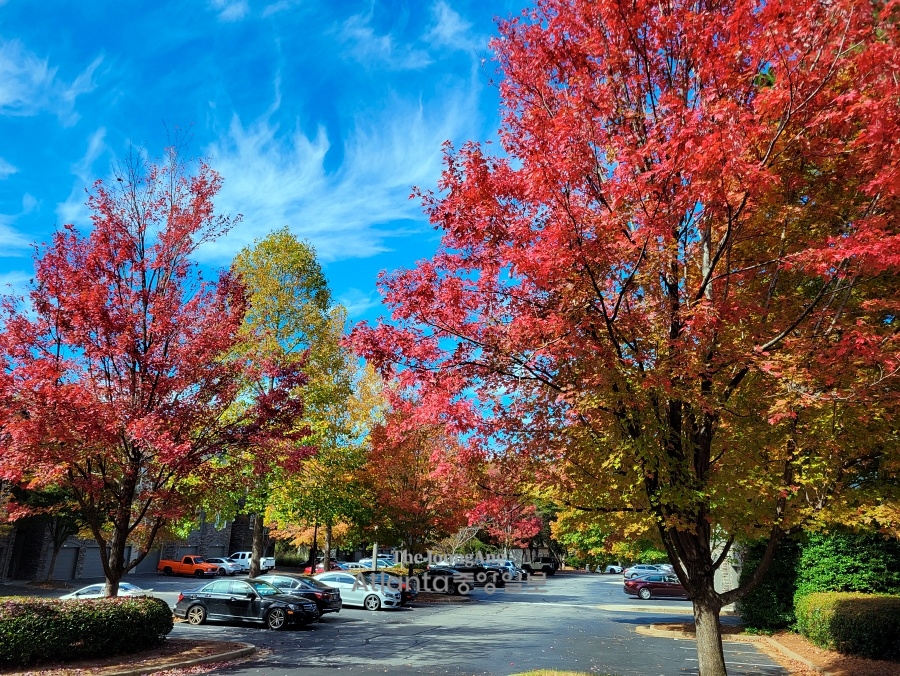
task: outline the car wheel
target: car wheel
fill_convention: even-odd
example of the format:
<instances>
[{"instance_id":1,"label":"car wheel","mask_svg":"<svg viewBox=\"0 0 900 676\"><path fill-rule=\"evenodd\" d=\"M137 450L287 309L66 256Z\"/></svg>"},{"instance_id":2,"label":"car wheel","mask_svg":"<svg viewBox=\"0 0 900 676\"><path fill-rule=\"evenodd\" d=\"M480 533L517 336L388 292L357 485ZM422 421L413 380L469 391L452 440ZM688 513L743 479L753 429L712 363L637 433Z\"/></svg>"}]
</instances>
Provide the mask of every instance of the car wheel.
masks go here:
<instances>
[{"instance_id":1,"label":"car wheel","mask_svg":"<svg viewBox=\"0 0 900 676\"><path fill-rule=\"evenodd\" d=\"M227 572L224 568L220 567L218 570L218 575L220 576L224 576L228 573Z\"/></svg>"},{"instance_id":2,"label":"car wheel","mask_svg":"<svg viewBox=\"0 0 900 676\"><path fill-rule=\"evenodd\" d=\"M194 625L201 625L206 621L207 615L205 608L198 605L194 605L189 608L186 614L186 618L189 624Z\"/></svg>"},{"instance_id":3,"label":"car wheel","mask_svg":"<svg viewBox=\"0 0 900 676\"><path fill-rule=\"evenodd\" d=\"M644 587L639 590L638 595L642 600L650 600L652 593L649 587Z\"/></svg>"},{"instance_id":4,"label":"car wheel","mask_svg":"<svg viewBox=\"0 0 900 676\"><path fill-rule=\"evenodd\" d=\"M172 571L171 567L165 567L163 572L165 576L170 576L172 575Z\"/></svg>"},{"instance_id":5,"label":"car wheel","mask_svg":"<svg viewBox=\"0 0 900 676\"><path fill-rule=\"evenodd\" d=\"M366 609L372 611L378 611L381 607L381 601L378 596L374 595L368 595L364 601L364 605Z\"/></svg>"},{"instance_id":6,"label":"car wheel","mask_svg":"<svg viewBox=\"0 0 900 676\"><path fill-rule=\"evenodd\" d=\"M266 624L269 629L276 630L280 630L285 626L287 619L284 609L280 608L275 608L270 610L266 617Z\"/></svg>"},{"instance_id":7,"label":"car wheel","mask_svg":"<svg viewBox=\"0 0 900 676\"><path fill-rule=\"evenodd\" d=\"M196 570L194 574L195 577L199 579L203 577L204 574L202 570Z\"/></svg>"}]
</instances>

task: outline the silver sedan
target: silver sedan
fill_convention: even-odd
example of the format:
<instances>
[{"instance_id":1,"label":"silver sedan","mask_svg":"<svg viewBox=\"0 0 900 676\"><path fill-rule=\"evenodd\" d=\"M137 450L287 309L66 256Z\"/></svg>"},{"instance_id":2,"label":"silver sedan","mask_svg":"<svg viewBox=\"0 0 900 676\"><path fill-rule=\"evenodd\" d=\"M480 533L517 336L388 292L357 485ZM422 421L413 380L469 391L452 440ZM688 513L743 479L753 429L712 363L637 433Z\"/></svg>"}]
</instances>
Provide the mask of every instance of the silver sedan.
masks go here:
<instances>
[{"instance_id":1,"label":"silver sedan","mask_svg":"<svg viewBox=\"0 0 900 676\"><path fill-rule=\"evenodd\" d=\"M102 583L98 584L93 584L60 597L61 600L84 599L91 599L104 598L105 584ZM146 590L126 582L119 583L118 596L122 597L129 596L139 596L148 595L153 590Z\"/></svg>"},{"instance_id":2,"label":"silver sedan","mask_svg":"<svg viewBox=\"0 0 900 676\"><path fill-rule=\"evenodd\" d=\"M214 557L210 558L204 558L205 562L219 566L219 575L234 575L242 570L241 565L229 558L223 557Z\"/></svg>"}]
</instances>

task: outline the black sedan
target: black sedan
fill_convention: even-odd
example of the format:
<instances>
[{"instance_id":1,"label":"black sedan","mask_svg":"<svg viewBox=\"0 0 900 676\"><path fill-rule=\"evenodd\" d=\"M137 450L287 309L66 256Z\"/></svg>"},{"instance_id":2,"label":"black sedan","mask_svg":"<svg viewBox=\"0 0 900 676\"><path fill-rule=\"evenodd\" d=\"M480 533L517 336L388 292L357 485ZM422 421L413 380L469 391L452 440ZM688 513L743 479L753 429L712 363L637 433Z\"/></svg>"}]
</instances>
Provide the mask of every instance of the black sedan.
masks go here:
<instances>
[{"instance_id":1,"label":"black sedan","mask_svg":"<svg viewBox=\"0 0 900 676\"><path fill-rule=\"evenodd\" d=\"M437 565L429 567L429 571L439 570L443 568L452 570L464 576L476 587L486 587L491 584L493 588L505 587L505 581L503 575L504 572L498 568L486 567L480 564L464 565L466 564L457 564L450 567L441 565Z\"/></svg>"},{"instance_id":2,"label":"black sedan","mask_svg":"<svg viewBox=\"0 0 900 676\"><path fill-rule=\"evenodd\" d=\"M418 575L418 591L422 592L452 594L468 594L474 588L474 577L448 567L431 567Z\"/></svg>"},{"instance_id":3,"label":"black sedan","mask_svg":"<svg viewBox=\"0 0 900 676\"><path fill-rule=\"evenodd\" d=\"M340 612L342 605L342 598L339 590L310 576L280 573L276 574L272 573L254 578L269 583L283 592L296 596L301 596L317 604L320 614Z\"/></svg>"},{"instance_id":4,"label":"black sedan","mask_svg":"<svg viewBox=\"0 0 900 676\"><path fill-rule=\"evenodd\" d=\"M200 588L180 592L174 611L176 617L186 619L189 624L202 625L207 619L216 620L264 623L269 629L281 629L289 625L302 625L315 621L320 617L316 604L304 598L284 593L270 584L257 580L223 580L208 583Z\"/></svg>"}]
</instances>

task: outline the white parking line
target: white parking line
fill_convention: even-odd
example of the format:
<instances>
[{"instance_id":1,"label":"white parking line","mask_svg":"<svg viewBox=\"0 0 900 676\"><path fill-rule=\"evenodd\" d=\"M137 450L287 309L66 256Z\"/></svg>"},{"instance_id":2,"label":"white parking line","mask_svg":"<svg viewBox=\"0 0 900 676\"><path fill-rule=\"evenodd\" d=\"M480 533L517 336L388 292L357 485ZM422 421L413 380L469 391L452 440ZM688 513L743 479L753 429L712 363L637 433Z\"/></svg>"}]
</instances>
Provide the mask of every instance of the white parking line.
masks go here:
<instances>
[{"instance_id":1,"label":"white parking line","mask_svg":"<svg viewBox=\"0 0 900 676\"><path fill-rule=\"evenodd\" d=\"M756 650L746 650L724 648L723 651L726 654L757 654ZM677 646L679 649L686 650L694 651L697 649L693 646L689 646L679 645Z\"/></svg>"},{"instance_id":2,"label":"white parking line","mask_svg":"<svg viewBox=\"0 0 900 676\"><path fill-rule=\"evenodd\" d=\"M770 668L778 668L778 666L774 664L764 664L746 663L732 662L726 660L726 666L748 666ZM686 661L690 661L697 662L699 659L687 658Z\"/></svg>"}]
</instances>

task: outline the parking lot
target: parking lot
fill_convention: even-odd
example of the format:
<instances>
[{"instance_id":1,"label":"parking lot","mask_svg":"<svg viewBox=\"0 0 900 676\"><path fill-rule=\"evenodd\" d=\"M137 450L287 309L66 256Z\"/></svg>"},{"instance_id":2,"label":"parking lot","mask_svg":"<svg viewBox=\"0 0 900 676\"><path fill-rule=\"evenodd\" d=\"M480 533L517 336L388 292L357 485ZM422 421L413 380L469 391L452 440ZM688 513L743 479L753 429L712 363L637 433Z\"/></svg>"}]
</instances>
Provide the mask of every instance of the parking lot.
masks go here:
<instances>
[{"instance_id":1,"label":"parking lot","mask_svg":"<svg viewBox=\"0 0 900 676\"><path fill-rule=\"evenodd\" d=\"M194 626L179 622L173 630L172 637L236 640L255 644L261 651L246 661L215 671L224 674L301 674L311 676L349 672L355 674L510 674L530 669L555 668L634 676L662 676L697 673L696 651L693 641L636 635L635 626L689 619L692 605L684 600L652 600L648 602L624 596L621 575L562 573L548 579L544 593L474 592L475 602L456 604L416 604L409 608L372 612L348 607L316 624L279 633L252 626L213 624ZM784 674L788 673L750 644L725 643L729 674ZM173 606L179 590L197 587L195 579L154 576L129 576L129 581L153 591Z\"/></svg>"}]
</instances>

